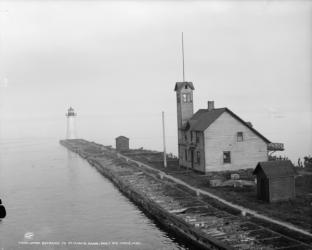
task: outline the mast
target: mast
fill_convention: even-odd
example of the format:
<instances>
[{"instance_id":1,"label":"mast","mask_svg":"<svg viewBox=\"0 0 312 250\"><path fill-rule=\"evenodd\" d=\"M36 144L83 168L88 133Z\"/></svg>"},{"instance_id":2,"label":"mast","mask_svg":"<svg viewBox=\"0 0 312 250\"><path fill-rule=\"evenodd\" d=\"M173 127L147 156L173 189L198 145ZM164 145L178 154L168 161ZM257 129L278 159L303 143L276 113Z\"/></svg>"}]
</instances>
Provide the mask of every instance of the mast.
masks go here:
<instances>
[{"instance_id":1,"label":"mast","mask_svg":"<svg viewBox=\"0 0 312 250\"><path fill-rule=\"evenodd\" d=\"M183 73L183 82L185 82L185 71L184 56L184 44L183 31L182 34L182 59Z\"/></svg>"}]
</instances>

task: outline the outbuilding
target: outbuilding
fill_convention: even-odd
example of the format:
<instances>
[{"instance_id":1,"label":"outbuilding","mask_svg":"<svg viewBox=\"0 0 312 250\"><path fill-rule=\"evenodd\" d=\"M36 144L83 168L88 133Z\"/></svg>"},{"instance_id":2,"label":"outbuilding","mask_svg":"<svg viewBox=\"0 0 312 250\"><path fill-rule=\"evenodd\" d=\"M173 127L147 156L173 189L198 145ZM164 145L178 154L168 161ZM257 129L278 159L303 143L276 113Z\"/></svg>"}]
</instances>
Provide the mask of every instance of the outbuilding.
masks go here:
<instances>
[{"instance_id":1,"label":"outbuilding","mask_svg":"<svg viewBox=\"0 0 312 250\"><path fill-rule=\"evenodd\" d=\"M116 150L119 151L125 151L129 150L129 138L128 138L124 136L119 136L115 139L116 141Z\"/></svg>"},{"instance_id":2,"label":"outbuilding","mask_svg":"<svg viewBox=\"0 0 312 250\"><path fill-rule=\"evenodd\" d=\"M295 172L293 164L288 160L281 160L277 161L271 161L259 162L256 167L253 173L257 178L257 198L268 202L272 202L291 199L295 197Z\"/></svg>"}]
</instances>

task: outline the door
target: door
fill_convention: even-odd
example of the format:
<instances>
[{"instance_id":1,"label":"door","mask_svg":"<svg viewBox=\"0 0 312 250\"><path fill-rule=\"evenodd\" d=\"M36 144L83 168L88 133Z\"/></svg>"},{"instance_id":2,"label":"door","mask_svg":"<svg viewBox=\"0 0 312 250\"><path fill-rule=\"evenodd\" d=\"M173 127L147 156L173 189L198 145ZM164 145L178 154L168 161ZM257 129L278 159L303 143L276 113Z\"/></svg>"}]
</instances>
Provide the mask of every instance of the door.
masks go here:
<instances>
[{"instance_id":1,"label":"door","mask_svg":"<svg viewBox=\"0 0 312 250\"><path fill-rule=\"evenodd\" d=\"M194 168L194 150L191 150L191 168Z\"/></svg>"},{"instance_id":2,"label":"door","mask_svg":"<svg viewBox=\"0 0 312 250\"><path fill-rule=\"evenodd\" d=\"M269 201L268 192L268 181L266 179L262 178L260 180L260 194L261 198L260 199L265 201Z\"/></svg>"}]
</instances>

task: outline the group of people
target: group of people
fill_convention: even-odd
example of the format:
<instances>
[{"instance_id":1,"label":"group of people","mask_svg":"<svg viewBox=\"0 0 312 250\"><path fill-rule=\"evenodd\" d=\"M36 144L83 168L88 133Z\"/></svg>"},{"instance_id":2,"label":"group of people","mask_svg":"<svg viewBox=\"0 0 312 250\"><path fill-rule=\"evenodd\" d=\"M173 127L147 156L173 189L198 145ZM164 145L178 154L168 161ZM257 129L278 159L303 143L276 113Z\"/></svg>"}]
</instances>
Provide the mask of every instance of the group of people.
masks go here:
<instances>
[{"instance_id":1,"label":"group of people","mask_svg":"<svg viewBox=\"0 0 312 250\"><path fill-rule=\"evenodd\" d=\"M299 157L298 160L298 167L305 168L311 168L312 166L312 158L309 154L309 156L305 156L303 160L303 162Z\"/></svg>"}]
</instances>

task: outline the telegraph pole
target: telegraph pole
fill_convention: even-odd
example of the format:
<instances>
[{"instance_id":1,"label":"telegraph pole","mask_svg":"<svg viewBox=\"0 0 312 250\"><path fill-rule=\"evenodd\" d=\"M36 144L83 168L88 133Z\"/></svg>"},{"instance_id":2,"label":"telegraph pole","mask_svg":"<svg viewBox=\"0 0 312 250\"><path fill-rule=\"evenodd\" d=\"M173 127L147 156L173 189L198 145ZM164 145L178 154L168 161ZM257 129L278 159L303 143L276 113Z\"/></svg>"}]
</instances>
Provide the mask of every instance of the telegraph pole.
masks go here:
<instances>
[{"instance_id":1,"label":"telegraph pole","mask_svg":"<svg viewBox=\"0 0 312 250\"><path fill-rule=\"evenodd\" d=\"M164 111L162 111L162 119L163 135L163 150L164 164L165 169L167 166L166 149L166 145L165 136L165 124Z\"/></svg>"}]
</instances>

